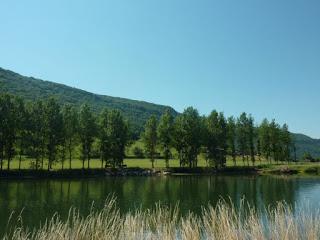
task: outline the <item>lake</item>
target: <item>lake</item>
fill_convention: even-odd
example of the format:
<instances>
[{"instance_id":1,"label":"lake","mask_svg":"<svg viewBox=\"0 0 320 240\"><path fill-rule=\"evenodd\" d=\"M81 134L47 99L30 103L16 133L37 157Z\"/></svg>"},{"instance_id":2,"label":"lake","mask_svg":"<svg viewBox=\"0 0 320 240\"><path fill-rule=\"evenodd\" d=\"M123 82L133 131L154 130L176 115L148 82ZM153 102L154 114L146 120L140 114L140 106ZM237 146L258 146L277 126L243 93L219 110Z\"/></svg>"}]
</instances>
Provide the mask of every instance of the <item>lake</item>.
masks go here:
<instances>
[{"instance_id":1,"label":"lake","mask_svg":"<svg viewBox=\"0 0 320 240\"><path fill-rule=\"evenodd\" d=\"M85 215L89 212L93 202L96 209L102 208L106 198L112 194L117 198L120 209L124 212L137 208L143 209L152 207L158 202L174 206L179 203L182 214L192 211L201 214L201 206L211 203L215 205L220 198L231 199L237 206L243 196L254 206L260 209L283 200L292 205L294 210L308 206L311 210L320 208L320 178L302 177L258 176L167 176L165 177L123 177L90 179L18 180L0 180L0 233L4 233L10 214L14 211L19 214L22 210L23 223L33 228L37 226L47 218L58 212L63 218L67 217L69 208L73 206L79 209L81 213Z\"/></svg>"}]
</instances>

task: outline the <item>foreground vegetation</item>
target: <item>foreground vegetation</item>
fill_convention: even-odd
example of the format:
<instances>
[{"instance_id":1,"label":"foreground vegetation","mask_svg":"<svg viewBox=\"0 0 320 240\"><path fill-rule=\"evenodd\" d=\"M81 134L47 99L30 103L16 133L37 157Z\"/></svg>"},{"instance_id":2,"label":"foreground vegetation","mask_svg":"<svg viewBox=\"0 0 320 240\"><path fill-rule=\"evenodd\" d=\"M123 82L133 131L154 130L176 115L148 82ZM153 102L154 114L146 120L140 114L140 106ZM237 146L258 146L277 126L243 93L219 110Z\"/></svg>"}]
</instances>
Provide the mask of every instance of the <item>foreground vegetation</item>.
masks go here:
<instances>
[{"instance_id":1,"label":"foreground vegetation","mask_svg":"<svg viewBox=\"0 0 320 240\"><path fill-rule=\"evenodd\" d=\"M163 240L176 239L186 240L209 239L262 239L277 239L312 240L317 239L320 235L320 217L319 210L311 213L301 212L293 212L290 207L283 203L279 203L273 208L268 208L265 213L259 213L253 208L242 203L239 210L232 204L221 201L215 207L210 205L204 208L202 214L198 216L192 213L185 216L180 217L178 207L170 208L158 204L154 209L144 211L140 210L121 215L114 199L109 199L101 211L92 210L88 216L84 217L80 215L78 211L74 209L70 209L69 216L66 221L62 221L57 215L48 220L37 229L31 230L24 226L22 218L12 230L6 233L5 239L33 239L37 240L52 239L124 239L128 240L141 239L159 239Z\"/></svg>"}]
</instances>

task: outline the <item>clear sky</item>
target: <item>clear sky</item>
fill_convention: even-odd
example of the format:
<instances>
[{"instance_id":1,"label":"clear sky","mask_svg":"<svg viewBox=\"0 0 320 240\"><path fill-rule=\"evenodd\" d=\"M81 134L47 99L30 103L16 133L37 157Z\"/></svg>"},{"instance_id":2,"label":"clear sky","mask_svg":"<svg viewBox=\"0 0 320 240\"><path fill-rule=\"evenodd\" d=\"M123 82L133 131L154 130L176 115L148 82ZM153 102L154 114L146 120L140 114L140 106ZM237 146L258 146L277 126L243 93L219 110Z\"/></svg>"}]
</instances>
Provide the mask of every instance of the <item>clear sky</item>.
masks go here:
<instances>
[{"instance_id":1,"label":"clear sky","mask_svg":"<svg viewBox=\"0 0 320 240\"><path fill-rule=\"evenodd\" d=\"M34 0L22 1L0 0L0 66L22 74L65 84L96 93L148 101L171 106L180 111L191 105L197 108L201 114L207 114L212 110L224 111L226 115L237 115L244 111L252 113L258 122L263 118L274 118L280 123L288 122L291 131L304 133L320 139L320 0L198 0L116 0L112 1L102 0L56 0L52 1Z\"/></svg>"}]
</instances>

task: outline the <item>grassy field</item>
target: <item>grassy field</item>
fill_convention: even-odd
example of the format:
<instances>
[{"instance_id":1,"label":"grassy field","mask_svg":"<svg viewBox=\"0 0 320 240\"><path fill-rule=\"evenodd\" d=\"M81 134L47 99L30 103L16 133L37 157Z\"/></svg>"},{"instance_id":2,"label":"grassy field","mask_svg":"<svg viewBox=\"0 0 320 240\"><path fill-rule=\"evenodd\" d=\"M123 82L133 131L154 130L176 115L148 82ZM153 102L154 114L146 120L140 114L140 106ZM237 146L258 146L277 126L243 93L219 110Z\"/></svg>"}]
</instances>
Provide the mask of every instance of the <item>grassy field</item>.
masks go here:
<instances>
[{"instance_id":1,"label":"grassy field","mask_svg":"<svg viewBox=\"0 0 320 240\"><path fill-rule=\"evenodd\" d=\"M311 213L301 212L293 212L289 206L282 202L278 203L276 207L268 208L267 212L263 215L251 207L245 204L241 205L239 210L237 211L233 204L221 201L217 206L204 206L203 212L201 216L191 213L185 216L179 217L179 212L178 207L174 208L167 207L157 204L154 209L150 209L145 211L139 210L122 215L119 210L114 199L109 199L101 211L93 211L86 217L81 215L74 209L69 211L69 216L67 221L63 221L57 216L53 217L45 224L39 228L32 231L23 226L23 220L10 230L3 239L12 239L16 240L25 239L45 240L50 239L85 239L136 240L140 239L167 240L172 240L176 239L187 240L213 239L222 240L232 239L245 240L258 239L262 240L267 239L279 239L312 240L317 239L320 235L320 215L318 210Z\"/></svg>"},{"instance_id":2,"label":"grassy field","mask_svg":"<svg viewBox=\"0 0 320 240\"><path fill-rule=\"evenodd\" d=\"M255 163L255 167L259 168L262 172L266 173L270 173L275 172L279 170L288 169L295 171L302 174L306 173L313 174L320 174L320 163L301 162L295 163L273 163L271 164L267 161L263 160L259 161L258 158ZM124 163L128 168L133 167L147 168L151 168L151 164L150 160L146 158L142 159L129 158L124 160ZM155 159L155 169L165 169L165 159ZM30 169L32 160L23 158L21 164L21 169ZM78 159L72 159L72 169L82 169L82 161ZM98 159L91 159L90 162L90 168L101 168L101 161ZM201 154L198 159L198 167L207 167L207 163L204 158ZM18 169L19 163L18 159L14 159L10 165L10 169ZM170 167L179 167L179 159L170 159ZM241 158L237 158L237 167L248 166L247 162L243 162ZM62 163L58 162L53 165L53 170L57 170L62 168ZM233 167L234 163L229 156L227 159L227 167ZM64 168L69 168L69 161L65 161ZM47 162L45 159L44 164L44 168L47 169ZM8 162L4 161L4 169L8 168L7 167L7 163ZM249 162L249 166L253 166L250 160ZM85 168L87 168L87 160L85 163Z\"/></svg>"}]
</instances>

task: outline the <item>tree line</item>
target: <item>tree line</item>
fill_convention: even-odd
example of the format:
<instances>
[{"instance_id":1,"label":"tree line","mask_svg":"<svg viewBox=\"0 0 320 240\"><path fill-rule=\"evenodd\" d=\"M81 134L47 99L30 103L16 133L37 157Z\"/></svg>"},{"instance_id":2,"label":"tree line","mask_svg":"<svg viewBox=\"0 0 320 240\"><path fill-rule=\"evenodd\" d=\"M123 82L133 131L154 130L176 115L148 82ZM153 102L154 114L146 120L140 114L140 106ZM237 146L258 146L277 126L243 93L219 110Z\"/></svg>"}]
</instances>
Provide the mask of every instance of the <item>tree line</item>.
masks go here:
<instances>
[{"instance_id":1,"label":"tree line","mask_svg":"<svg viewBox=\"0 0 320 240\"><path fill-rule=\"evenodd\" d=\"M79 109L69 104L62 106L53 98L31 102L26 102L21 98L3 93L0 97L0 170L4 168L4 161L7 161L7 169L9 169L13 159L18 157L18 168L21 169L22 157L32 158L32 168L38 170L46 167L49 171L56 162L60 162L63 169L67 160L71 169L75 148L80 148L80 158L82 162L82 168L90 168L90 161L93 155L93 143L98 141L98 152L101 162L101 167L122 167L125 156L125 150L131 139L129 132L129 124L119 111L105 109L98 115L94 114L88 104L83 104ZM174 118L168 109L158 120L156 116L151 116L145 125L141 138L143 140L145 152L150 159L153 168L155 159L159 156L158 149L162 150L160 155L165 159L166 167L170 167L170 159L173 159L173 148L177 154L181 167L197 167L199 154L204 153L208 166L219 168L225 166L227 156L231 156L235 166L240 156L244 164L255 164L256 160L266 159L270 161L292 161L295 150L287 124L280 126L275 120L269 121L265 119L261 124L256 125L252 116L243 112L238 118L231 117L227 118L223 114L213 110L209 116L200 116L196 109L189 107L181 114Z\"/></svg>"},{"instance_id":2,"label":"tree line","mask_svg":"<svg viewBox=\"0 0 320 240\"><path fill-rule=\"evenodd\" d=\"M4 169L4 160L7 160L7 169L10 169L10 165L14 157L18 155L19 163L19 171L21 167L22 156L26 156L34 160L32 168L37 169L44 169L45 160L47 163L47 169L50 170L53 164L60 161L64 169L64 164L68 159L70 168L72 167L73 153L76 146L80 146L81 151L82 168L90 168L90 162L92 155L92 147L95 140L98 139L99 145L99 152L101 160L101 167L108 165L115 167L122 166L125 153L125 148L129 139L129 131L128 124L119 111L115 110L103 110L99 116L94 115L88 104L83 104L79 110L70 105L64 105L62 108L54 98L50 98L44 101L40 100L35 102L24 102L21 98L6 94L0 95L0 169Z\"/></svg>"},{"instance_id":3,"label":"tree line","mask_svg":"<svg viewBox=\"0 0 320 240\"><path fill-rule=\"evenodd\" d=\"M222 112L212 111L209 116L200 116L196 109L189 107L174 120L169 111L164 112L159 121L152 115L145 125L145 130L142 136L146 152L150 158L153 168L156 155L157 145L161 149L163 157L166 162L166 166L169 167L169 162L172 156L172 149L176 149L181 167L197 167L199 154L204 153L207 165L218 168L225 167L227 156L231 156L234 164L237 165L237 157L241 157L243 164L249 165L249 161L254 165L256 161L263 158L267 160L276 162L283 161L289 162L295 160L295 147L287 124L281 126L273 120L270 122L265 118L260 125L255 125L253 117L249 114L243 113L237 118L232 117L226 118Z\"/></svg>"}]
</instances>

